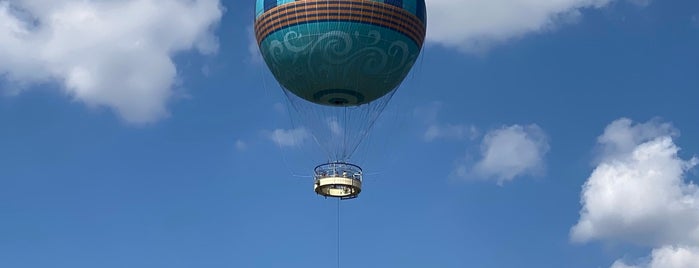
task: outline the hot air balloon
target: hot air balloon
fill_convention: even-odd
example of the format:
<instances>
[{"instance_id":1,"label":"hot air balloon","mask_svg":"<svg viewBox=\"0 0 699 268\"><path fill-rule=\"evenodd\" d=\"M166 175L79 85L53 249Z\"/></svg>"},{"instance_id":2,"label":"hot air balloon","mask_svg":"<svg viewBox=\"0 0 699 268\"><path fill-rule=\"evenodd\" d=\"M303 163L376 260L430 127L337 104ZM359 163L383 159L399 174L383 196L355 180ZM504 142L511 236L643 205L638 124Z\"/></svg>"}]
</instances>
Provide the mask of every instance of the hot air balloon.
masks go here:
<instances>
[{"instance_id":1,"label":"hot air balloon","mask_svg":"<svg viewBox=\"0 0 699 268\"><path fill-rule=\"evenodd\" d=\"M345 199L356 198L361 191L363 173L360 167L349 162L351 157L365 138L399 86L410 71L422 48L426 32L426 9L424 0L257 0L254 30L261 54L274 77L279 83L294 110L298 112L301 120L327 155L327 162L314 168L314 191L320 195Z\"/></svg>"}]
</instances>

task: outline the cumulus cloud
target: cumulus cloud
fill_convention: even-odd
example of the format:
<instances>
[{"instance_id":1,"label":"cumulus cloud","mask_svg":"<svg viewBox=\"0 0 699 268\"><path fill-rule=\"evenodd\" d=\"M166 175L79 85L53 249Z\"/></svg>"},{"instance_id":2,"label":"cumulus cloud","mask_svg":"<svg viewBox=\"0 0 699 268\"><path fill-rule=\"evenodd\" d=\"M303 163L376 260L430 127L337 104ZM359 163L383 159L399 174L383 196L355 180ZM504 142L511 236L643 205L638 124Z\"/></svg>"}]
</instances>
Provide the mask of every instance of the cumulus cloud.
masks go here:
<instances>
[{"instance_id":1,"label":"cumulus cloud","mask_svg":"<svg viewBox=\"0 0 699 268\"><path fill-rule=\"evenodd\" d=\"M549 150L548 139L544 132L539 126L533 124L527 126L515 125L507 126L488 132L482 140L481 149L481 158L470 168L465 164L460 165L455 172L456 176L467 178L487 179L494 180L499 184L510 181L519 176L541 174L545 169L544 159Z\"/></svg>"},{"instance_id":2,"label":"cumulus cloud","mask_svg":"<svg viewBox=\"0 0 699 268\"><path fill-rule=\"evenodd\" d=\"M428 17L429 23L428 40L449 47L471 52L484 50L492 45L523 36L527 34L545 31L570 22L577 20L583 10L604 7L615 0L429 0ZM648 4L646 0L630 0L637 4Z\"/></svg>"},{"instance_id":3,"label":"cumulus cloud","mask_svg":"<svg viewBox=\"0 0 699 268\"><path fill-rule=\"evenodd\" d=\"M695 184L685 181L686 173L699 162L696 158L684 160L678 156L679 147L674 144L673 139L679 133L668 124L654 121L643 124L634 124L628 119L619 119L609 125L598 139L602 154L601 160L584 185L581 198L582 208L578 222L571 230L572 241L583 242L595 239L623 242L653 246L699 243L699 190Z\"/></svg>"},{"instance_id":4,"label":"cumulus cloud","mask_svg":"<svg viewBox=\"0 0 699 268\"><path fill-rule=\"evenodd\" d=\"M630 264L623 260L617 260L610 266L614 268L672 268L699 267L699 250L696 246L699 242L699 188L687 178L690 170L699 164L699 160L695 157L685 160L678 155L680 148L673 142L680 134L671 124L655 120L639 124L625 118L610 123L598 139L599 155L596 161L596 166L584 185L581 196L582 207L578 223L571 228L571 240L578 242L597 240L631 243L655 248L649 256Z\"/></svg>"},{"instance_id":5,"label":"cumulus cloud","mask_svg":"<svg viewBox=\"0 0 699 268\"><path fill-rule=\"evenodd\" d=\"M195 50L203 54L216 53L218 44L212 28L221 20L223 9L218 0L134 0L112 1L80 0L56 0L52 1L32 0L0 1L0 77L13 84L24 87L39 83L57 82L67 94L90 106L104 106L112 108L126 121L136 123L150 122L168 115L166 105L173 95L173 88L176 84L177 69L171 57L180 52Z\"/></svg>"},{"instance_id":6,"label":"cumulus cloud","mask_svg":"<svg viewBox=\"0 0 699 268\"><path fill-rule=\"evenodd\" d=\"M451 176L471 180L492 180L501 185L506 181L510 181L520 176L544 174L545 169L544 158L549 150L548 138L542 129L535 124L524 126L519 125L505 126L491 131L482 136L481 132L475 125L443 123L438 120L439 113L443 106L442 102L432 102L426 105L417 107L414 111L415 118L423 123L426 127L422 137L424 141L429 142L442 139L447 140L467 140L475 143L481 136L480 155L474 162L469 154L466 159L459 162Z\"/></svg>"},{"instance_id":7,"label":"cumulus cloud","mask_svg":"<svg viewBox=\"0 0 699 268\"><path fill-rule=\"evenodd\" d=\"M292 129L277 129L268 134L268 137L276 144L281 147L291 147L299 145L303 143L306 139L311 138L311 135L307 129L303 128L296 128Z\"/></svg>"},{"instance_id":8,"label":"cumulus cloud","mask_svg":"<svg viewBox=\"0 0 699 268\"><path fill-rule=\"evenodd\" d=\"M695 247L686 247L666 246L661 248L653 250L651 256L644 261L641 261L640 264L630 265L621 260L617 260L610 268L694 268L699 267L699 248Z\"/></svg>"},{"instance_id":9,"label":"cumulus cloud","mask_svg":"<svg viewBox=\"0 0 699 268\"><path fill-rule=\"evenodd\" d=\"M611 123L607 126L603 134L597 138L599 152L597 158L597 163L611 161L617 159L626 157L639 147L637 146L655 138L664 136L674 138L679 136L679 132L669 123L654 119L646 123L634 124L630 119L622 118Z\"/></svg>"}]
</instances>

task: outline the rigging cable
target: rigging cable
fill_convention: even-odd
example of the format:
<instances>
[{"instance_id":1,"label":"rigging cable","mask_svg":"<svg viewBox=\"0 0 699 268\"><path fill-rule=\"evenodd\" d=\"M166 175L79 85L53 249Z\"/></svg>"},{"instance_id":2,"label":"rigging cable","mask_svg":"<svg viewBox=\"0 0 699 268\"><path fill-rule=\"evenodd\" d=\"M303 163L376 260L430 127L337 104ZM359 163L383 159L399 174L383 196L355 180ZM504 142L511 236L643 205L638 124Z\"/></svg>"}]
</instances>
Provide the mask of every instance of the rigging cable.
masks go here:
<instances>
[{"instance_id":1,"label":"rigging cable","mask_svg":"<svg viewBox=\"0 0 699 268\"><path fill-rule=\"evenodd\" d=\"M338 197L337 202L337 267L339 268L340 266L340 200Z\"/></svg>"}]
</instances>

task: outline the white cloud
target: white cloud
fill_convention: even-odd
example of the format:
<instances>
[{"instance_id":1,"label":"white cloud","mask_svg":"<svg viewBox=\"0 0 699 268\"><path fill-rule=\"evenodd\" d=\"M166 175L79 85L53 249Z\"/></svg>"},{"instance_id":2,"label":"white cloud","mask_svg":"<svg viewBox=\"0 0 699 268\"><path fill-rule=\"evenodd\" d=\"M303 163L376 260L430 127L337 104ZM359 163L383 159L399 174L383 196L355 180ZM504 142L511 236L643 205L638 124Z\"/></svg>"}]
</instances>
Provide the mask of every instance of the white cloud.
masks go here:
<instances>
[{"instance_id":1,"label":"white cloud","mask_svg":"<svg viewBox=\"0 0 699 268\"><path fill-rule=\"evenodd\" d=\"M597 159L598 163L626 157L635 150L641 144L661 136L675 137L679 136L679 132L669 123L662 122L657 119L652 120L648 122L639 124L634 124L630 119L622 118L611 123L607 126L604 133L597 139L599 152Z\"/></svg>"},{"instance_id":2,"label":"white cloud","mask_svg":"<svg viewBox=\"0 0 699 268\"><path fill-rule=\"evenodd\" d=\"M434 101L426 105L417 107L415 108L413 113L416 118L424 123L429 125L437 123L437 118L440 110L441 110L443 105L442 102Z\"/></svg>"},{"instance_id":3,"label":"white cloud","mask_svg":"<svg viewBox=\"0 0 699 268\"><path fill-rule=\"evenodd\" d=\"M538 125L519 126L521 125L513 125L508 127L504 127L488 132L483 139L481 146L481 159L477 162L469 169L467 165L463 164L459 166L455 172L456 176L467 178L488 179L495 180L499 184L512 180L519 176L541 174L545 170L544 158L549 150L548 140L543 130Z\"/></svg>"},{"instance_id":4,"label":"white cloud","mask_svg":"<svg viewBox=\"0 0 699 268\"><path fill-rule=\"evenodd\" d=\"M253 26L249 26L247 30L248 46L248 53L249 61L254 64L260 64L264 62L264 61L260 52L256 37L254 32L254 28Z\"/></svg>"},{"instance_id":5,"label":"white cloud","mask_svg":"<svg viewBox=\"0 0 699 268\"><path fill-rule=\"evenodd\" d=\"M235 147L238 151L242 151L246 150L248 146L247 143L242 140L238 139L235 143Z\"/></svg>"},{"instance_id":6,"label":"white cloud","mask_svg":"<svg viewBox=\"0 0 699 268\"><path fill-rule=\"evenodd\" d=\"M479 133L478 129L474 126L469 126L461 124L431 124L427 129L424 134L424 140L429 142L438 139L455 139L457 140L466 138L470 139L474 139L478 137Z\"/></svg>"},{"instance_id":7,"label":"white cloud","mask_svg":"<svg viewBox=\"0 0 699 268\"><path fill-rule=\"evenodd\" d=\"M611 268L680 268L699 267L699 247L686 245L699 245L699 187L686 179L689 170L699 164L699 160L695 157L685 161L678 154L680 148L672 141L679 136L679 132L671 124L653 120L647 123L635 124L630 120L622 118L609 124L602 135L598 138L599 152L597 165L583 187L581 200L582 208L579 221L571 230L571 239L580 243L596 239L615 242L624 242L655 247L651 255L632 264L619 259L612 264Z\"/></svg>"},{"instance_id":8,"label":"white cloud","mask_svg":"<svg viewBox=\"0 0 699 268\"><path fill-rule=\"evenodd\" d=\"M278 102L273 105L273 107L274 111L281 115L288 115L290 111L289 107L287 107L284 103Z\"/></svg>"},{"instance_id":9,"label":"white cloud","mask_svg":"<svg viewBox=\"0 0 699 268\"><path fill-rule=\"evenodd\" d=\"M516 125L502 127L486 133L481 142L479 158L474 164L470 156L460 162L450 176L466 179L477 180L492 180L501 185L505 182L512 180L519 176L544 174L545 169L544 158L549 149L548 138L542 129L536 125L521 126ZM481 132L476 126L463 124L440 123L438 119L439 112L442 108L442 102L432 102L427 105L416 107L413 116L427 126L422 138L428 143L439 139L460 140L468 139L474 141L481 137Z\"/></svg>"},{"instance_id":10,"label":"white cloud","mask_svg":"<svg viewBox=\"0 0 699 268\"><path fill-rule=\"evenodd\" d=\"M415 108L414 113L415 118L423 122L427 127L423 135L423 139L428 142L429 142L439 139L448 139L457 140L468 139L472 140L477 138L480 134L478 128L472 125L458 124L442 123L438 122L438 114L442 107L442 102L432 102L427 105Z\"/></svg>"},{"instance_id":11,"label":"white cloud","mask_svg":"<svg viewBox=\"0 0 699 268\"><path fill-rule=\"evenodd\" d=\"M291 147L299 145L303 143L306 139L311 138L310 132L303 128L295 128L293 129L277 129L268 134L268 137L276 144L281 147Z\"/></svg>"},{"instance_id":12,"label":"white cloud","mask_svg":"<svg viewBox=\"0 0 699 268\"><path fill-rule=\"evenodd\" d=\"M459 49L463 51L482 51L494 44L521 37L526 34L540 32L555 28L557 25L569 23L576 20L584 9L602 8L614 0L430 0L428 4L428 19L429 25L428 40L445 46ZM649 2L642 0L632 0L631 2L642 4Z\"/></svg>"},{"instance_id":13,"label":"white cloud","mask_svg":"<svg viewBox=\"0 0 699 268\"><path fill-rule=\"evenodd\" d=\"M326 118L326 120L327 126L332 136L339 139L344 138L344 130L337 118Z\"/></svg>"},{"instance_id":14,"label":"white cloud","mask_svg":"<svg viewBox=\"0 0 699 268\"><path fill-rule=\"evenodd\" d=\"M640 268L639 266L631 265L629 265L624 262L620 260L618 260L614 262L610 268Z\"/></svg>"},{"instance_id":15,"label":"white cloud","mask_svg":"<svg viewBox=\"0 0 699 268\"><path fill-rule=\"evenodd\" d=\"M683 160L678 155L679 148L673 143L673 137L678 135L671 125L656 121L633 125L629 119L620 119L610 124L598 141L602 149L601 161L594 170L583 187L581 200L582 208L579 221L571 230L572 241L583 242L596 239L655 246L699 243L699 189L693 183L685 181L686 172L697 164L697 159Z\"/></svg>"},{"instance_id":16,"label":"white cloud","mask_svg":"<svg viewBox=\"0 0 699 268\"><path fill-rule=\"evenodd\" d=\"M699 248L695 247L666 246L654 250L649 258L639 264L634 265L630 265L618 259L610 268L694 268L699 267Z\"/></svg>"},{"instance_id":17,"label":"white cloud","mask_svg":"<svg viewBox=\"0 0 699 268\"><path fill-rule=\"evenodd\" d=\"M166 105L173 95L172 87L176 85L177 70L172 58L176 53L192 50L205 54L216 53L218 43L211 29L220 21L223 9L218 0L134 0L112 1L80 0L26 0L0 1L0 77L12 83L26 87L33 84L51 82L59 83L67 94L90 106L106 106L112 108L126 121L136 123L152 122L167 115Z\"/></svg>"}]
</instances>

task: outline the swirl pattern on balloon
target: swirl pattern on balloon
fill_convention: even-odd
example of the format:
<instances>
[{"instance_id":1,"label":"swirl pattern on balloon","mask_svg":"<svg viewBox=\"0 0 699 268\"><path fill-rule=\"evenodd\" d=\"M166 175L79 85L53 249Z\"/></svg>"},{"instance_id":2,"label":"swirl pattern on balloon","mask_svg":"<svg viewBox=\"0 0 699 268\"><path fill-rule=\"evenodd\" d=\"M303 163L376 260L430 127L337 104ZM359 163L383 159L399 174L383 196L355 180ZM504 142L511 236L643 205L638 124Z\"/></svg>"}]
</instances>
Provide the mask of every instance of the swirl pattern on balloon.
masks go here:
<instances>
[{"instance_id":1,"label":"swirl pattern on balloon","mask_svg":"<svg viewBox=\"0 0 699 268\"><path fill-rule=\"evenodd\" d=\"M399 33L377 27L347 27L343 29L332 28L327 22L314 25L291 27L268 36L264 41L262 53L275 77L289 91L309 101L321 104L351 106L360 105L381 97L398 87L413 65L419 53L419 47ZM316 34L304 34L310 27ZM333 96L323 96L327 94L336 94ZM345 95L352 95L351 99ZM331 100L330 104L325 102Z\"/></svg>"}]
</instances>

